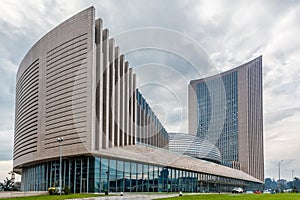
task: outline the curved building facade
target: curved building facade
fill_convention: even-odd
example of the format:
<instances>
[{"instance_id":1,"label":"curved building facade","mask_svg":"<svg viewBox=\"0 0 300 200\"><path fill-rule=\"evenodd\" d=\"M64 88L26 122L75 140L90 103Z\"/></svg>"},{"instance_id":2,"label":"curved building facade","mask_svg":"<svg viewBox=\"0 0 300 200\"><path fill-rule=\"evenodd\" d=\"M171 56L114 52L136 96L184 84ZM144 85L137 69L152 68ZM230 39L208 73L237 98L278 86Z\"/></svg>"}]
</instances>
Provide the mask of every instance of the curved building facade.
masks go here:
<instances>
[{"instance_id":1,"label":"curved building facade","mask_svg":"<svg viewBox=\"0 0 300 200\"><path fill-rule=\"evenodd\" d=\"M262 58L261 56L238 67L222 73L209 77L191 81L189 89L189 131L201 138L211 140L218 148L221 152L223 165L239 169L263 181L264 179L263 127L263 103L262 80Z\"/></svg>"},{"instance_id":2,"label":"curved building facade","mask_svg":"<svg viewBox=\"0 0 300 200\"><path fill-rule=\"evenodd\" d=\"M222 160L221 154L219 150L216 146L212 144L208 141L196 136L190 134L180 133L169 133L169 150L174 152L204 160L210 161L213 162L218 163L220 164Z\"/></svg>"},{"instance_id":3,"label":"curved building facade","mask_svg":"<svg viewBox=\"0 0 300 200\"><path fill-rule=\"evenodd\" d=\"M169 145L169 135L136 86L136 76L113 39L109 37L109 31L103 28L101 19L95 19L95 9L90 7L60 24L40 39L28 52L22 61L17 72L16 106L14 144L14 170L22 175L22 191L40 191L59 184L59 172L61 167L62 171L62 185L69 188L71 192L100 192L109 191L113 192L160 191L204 191L220 190L227 191L236 185L259 188L262 182L243 172L213 163L174 153L168 151ZM60 146L62 150L62 167L59 161L60 155ZM57 138L63 138L63 142L57 142ZM212 180L218 180L218 184L212 184Z\"/></svg>"},{"instance_id":4,"label":"curved building facade","mask_svg":"<svg viewBox=\"0 0 300 200\"><path fill-rule=\"evenodd\" d=\"M86 153L94 146L91 142L91 137L90 133L94 130L93 123L93 103L95 95L93 90L95 86L93 60L93 50L94 46L93 41L89 38L94 38L94 30L92 30L94 23L94 19L93 12L84 12L66 21L51 31L41 39L31 48L22 61L17 72L16 117L14 147L14 166L19 167L26 163L38 161L44 159L50 159L59 156L59 145L55 139L59 137L64 137L64 141L63 146L69 148L64 154L73 154L74 151L80 154Z\"/></svg>"}]
</instances>

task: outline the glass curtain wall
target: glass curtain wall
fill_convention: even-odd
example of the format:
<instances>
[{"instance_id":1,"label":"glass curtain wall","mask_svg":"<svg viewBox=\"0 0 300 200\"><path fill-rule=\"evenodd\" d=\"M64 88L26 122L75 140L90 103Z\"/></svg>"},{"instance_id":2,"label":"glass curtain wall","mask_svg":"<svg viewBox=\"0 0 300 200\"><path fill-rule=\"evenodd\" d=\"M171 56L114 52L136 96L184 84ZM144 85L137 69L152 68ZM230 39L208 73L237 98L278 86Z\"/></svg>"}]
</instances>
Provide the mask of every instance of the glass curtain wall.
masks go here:
<instances>
[{"instance_id":1,"label":"glass curtain wall","mask_svg":"<svg viewBox=\"0 0 300 200\"><path fill-rule=\"evenodd\" d=\"M63 160L62 173L62 184L64 188L69 188L72 193L79 193L94 192L98 193L113 192L199 192L230 192L233 187L241 187L248 190L253 190L262 189L262 184L255 183L246 181L195 172L160 166L121 160L95 157L78 157L76 158ZM22 173L22 182L21 189L24 191L45 191L50 187L59 187L59 160L56 161L51 161L34 165L24 169Z\"/></svg>"}]
</instances>

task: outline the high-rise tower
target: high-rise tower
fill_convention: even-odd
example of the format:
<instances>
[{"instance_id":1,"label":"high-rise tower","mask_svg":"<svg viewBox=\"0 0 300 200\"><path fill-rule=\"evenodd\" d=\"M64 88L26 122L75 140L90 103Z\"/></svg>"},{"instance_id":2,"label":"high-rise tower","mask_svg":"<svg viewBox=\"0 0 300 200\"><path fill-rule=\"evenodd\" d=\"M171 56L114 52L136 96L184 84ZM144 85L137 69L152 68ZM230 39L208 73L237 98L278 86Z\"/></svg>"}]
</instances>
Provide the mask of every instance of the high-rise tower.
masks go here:
<instances>
[{"instance_id":1,"label":"high-rise tower","mask_svg":"<svg viewBox=\"0 0 300 200\"><path fill-rule=\"evenodd\" d=\"M191 81L189 87L189 132L197 134L200 138L205 138L211 142L215 143L220 150L222 155L222 163L227 166L240 169L261 180L264 180L264 164L263 141L263 105L262 82L262 58L261 56L253 60L234 69L209 77Z\"/></svg>"}]
</instances>

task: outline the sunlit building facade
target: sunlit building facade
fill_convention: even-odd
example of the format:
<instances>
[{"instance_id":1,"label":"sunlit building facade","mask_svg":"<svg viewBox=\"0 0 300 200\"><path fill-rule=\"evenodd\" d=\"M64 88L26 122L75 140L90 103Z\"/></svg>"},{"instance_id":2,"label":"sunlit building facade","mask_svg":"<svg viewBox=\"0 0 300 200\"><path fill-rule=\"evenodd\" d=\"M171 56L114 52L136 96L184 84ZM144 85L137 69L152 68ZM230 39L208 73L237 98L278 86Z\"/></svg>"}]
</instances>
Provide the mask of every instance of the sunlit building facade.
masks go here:
<instances>
[{"instance_id":1,"label":"sunlit building facade","mask_svg":"<svg viewBox=\"0 0 300 200\"><path fill-rule=\"evenodd\" d=\"M14 171L22 175L22 181L21 190L26 191L44 191L53 186L59 187L60 155L60 145L62 149L62 185L73 193L96 192L117 192L180 191L191 192L228 191L233 187L238 185L245 188L259 188L263 182L241 171L210 162L169 151L169 135L139 90L136 85L136 76L113 39L109 37L109 31L103 28L101 19L95 19L95 9L90 7L67 20L56 27L40 39L26 54L19 67L16 80L16 113L14 141ZM62 142L57 142L57 138L63 138Z\"/></svg>"}]
</instances>

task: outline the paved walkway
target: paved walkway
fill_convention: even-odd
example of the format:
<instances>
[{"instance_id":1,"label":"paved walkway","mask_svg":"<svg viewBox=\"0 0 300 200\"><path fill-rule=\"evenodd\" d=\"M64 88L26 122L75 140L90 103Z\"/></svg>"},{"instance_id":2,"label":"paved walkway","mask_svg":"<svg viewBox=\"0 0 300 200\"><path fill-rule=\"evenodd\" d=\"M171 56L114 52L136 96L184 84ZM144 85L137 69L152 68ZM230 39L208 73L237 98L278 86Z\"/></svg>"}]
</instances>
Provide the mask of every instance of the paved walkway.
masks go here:
<instances>
[{"instance_id":1,"label":"paved walkway","mask_svg":"<svg viewBox=\"0 0 300 200\"><path fill-rule=\"evenodd\" d=\"M72 199L75 200L120 200L150 200L154 199L163 198L174 197L179 195L179 193L165 194L142 194L126 193L122 196L120 196L120 193L116 193L115 194L116 196L106 196L96 197L84 198ZM49 194L46 192L0 192L0 199L2 198L17 197L32 196ZM193 193L189 193L187 194L182 194L185 195L190 195ZM114 193L110 193L113 194Z\"/></svg>"},{"instance_id":2,"label":"paved walkway","mask_svg":"<svg viewBox=\"0 0 300 200\"><path fill-rule=\"evenodd\" d=\"M49 193L47 191L43 191L41 192L0 192L0 199L3 198L18 197L31 196L44 195Z\"/></svg>"},{"instance_id":3,"label":"paved walkway","mask_svg":"<svg viewBox=\"0 0 300 200\"><path fill-rule=\"evenodd\" d=\"M154 199L163 198L174 197L179 195L179 193L167 194L134 194L126 193L122 196L106 196L96 197L88 198L84 198L84 200L150 200ZM190 194L185 194L188 195L192 195L192 193L188 193ZM81 199L75 199L78 200L83 200ZM117 194L115 195L119 195L121 194Z\"/></svg>"},{"instance_id":4,"label":"paved walkway","mask_svg":"<svg viewBox=\"0 0 300 200\"><path fill-rule=\"evenodd\" d=\"M146 195L141 194L137 195L131 194L125 194L124 196L120 196L102 197L98 197L94 199L97 200L149 200L161 198L164 198L178 196L178 194L144 194Z\"/></svg>"}]
</instances>

